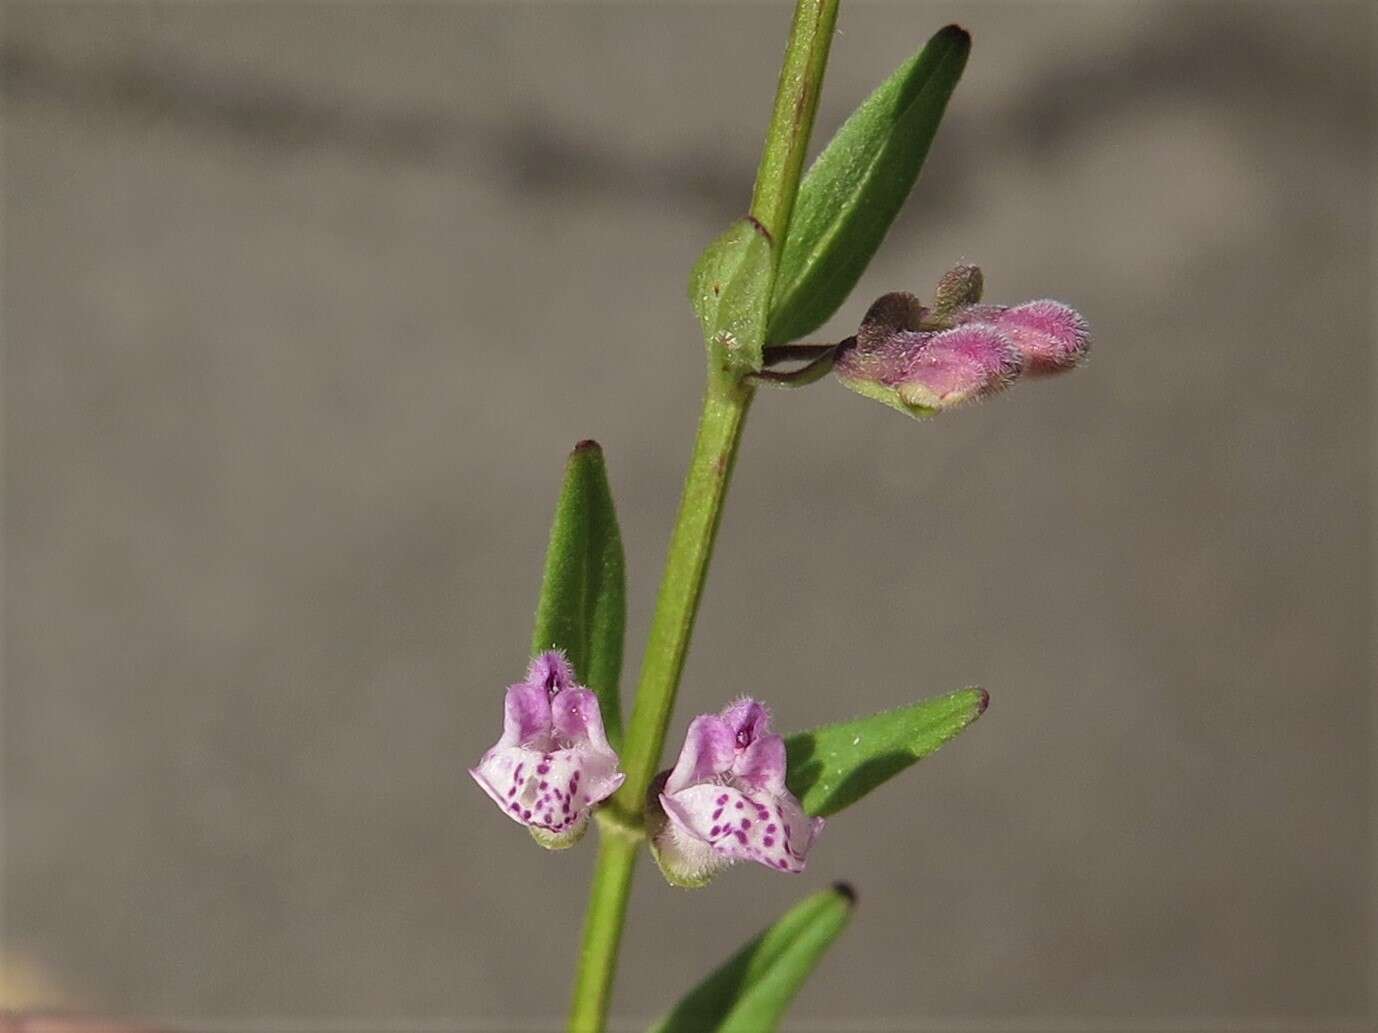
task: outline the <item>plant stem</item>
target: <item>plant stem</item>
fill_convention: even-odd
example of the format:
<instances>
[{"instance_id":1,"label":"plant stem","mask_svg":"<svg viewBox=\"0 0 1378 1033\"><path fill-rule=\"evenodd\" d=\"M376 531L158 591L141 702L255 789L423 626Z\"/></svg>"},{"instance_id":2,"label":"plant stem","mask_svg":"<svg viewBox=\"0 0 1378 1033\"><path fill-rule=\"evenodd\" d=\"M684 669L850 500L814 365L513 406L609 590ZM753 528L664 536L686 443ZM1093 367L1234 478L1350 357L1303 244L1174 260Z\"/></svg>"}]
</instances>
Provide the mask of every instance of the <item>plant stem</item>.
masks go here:
<instances>
[{"instance_id":1,"label":"plant stem","mask_svg":"<svg viewBox=\"0 0 1378 1033\"><path fill-rule=\"evenodd\" d=\"M604 1026L639 842L638 836L604 825L600 830L600 846L590 895L568 1029L579 1033L600 1033Z\"/></svg>"},{"instance_id":2,"label":"plant stem","mask_svg":"<svg viewBox=\"0 0 1378 1033\"><path fill-rule=\"evenodd\" d=\"M600 851L587 912L569 1027L578 1033L601 1033L606 1017L647 792L656 770L689 642L735 456L753 391L752 387L720 377L710 381L657 603L633 712L626 733L622 764L627 778L612 803L617 822L603 822Z\"/></svg>"},{"instance_id":3,"label":"plant stem","mask_svg":"<svg viewBox=\"0 0 1378 1033\"><path fill-rule=\"evenodd\" d=\"M569 1023L573 1033L601 1033L605 1025L649 787L658 767L732 471L754 387L736 374L710 366L704 406L662 580L631 718L626 731L622 761L626 778L601 824L601 843L588 906ZM772 237L776 262L794 205L840 0L797 0L750 211ZM759 303L769 305L768 290Z\"/></svg>"},{"instance_id":4,"label":"plant stem","mask_svg":"<svg viewBox=\"0 0 1378 1033\"><path fill-rule=\"evenodd\" d=\"M776 243L777 258L789 224L811 132L837 16L839 0L797 0L771 121L766 137L751 204L751 214L764 226Z\"/></svg>"}]
</instances>

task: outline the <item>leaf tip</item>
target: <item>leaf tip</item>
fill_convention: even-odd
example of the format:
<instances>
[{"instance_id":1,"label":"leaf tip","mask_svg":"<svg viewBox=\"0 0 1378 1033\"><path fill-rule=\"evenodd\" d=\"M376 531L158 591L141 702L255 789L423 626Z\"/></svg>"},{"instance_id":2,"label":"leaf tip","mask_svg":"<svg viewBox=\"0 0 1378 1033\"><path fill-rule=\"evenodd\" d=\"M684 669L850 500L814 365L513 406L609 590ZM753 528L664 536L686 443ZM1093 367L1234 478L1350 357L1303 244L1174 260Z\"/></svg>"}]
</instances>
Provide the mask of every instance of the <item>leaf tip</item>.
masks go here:
<instances>
[{"instance_id":1,"label":"leaf tip","mask_svg":"<svg viewBox=\"0 0 1378 1033\"><path fill-rule=\"evenodd\" d=\"M972 37L970 32L960 25L952 23L940 29L936 36L954 44L966 47L970 47Z\"/></svg>"},{"instance_id":2,"label":"leaf tip","mask_svg":"<svg viewBox=\"0 0 1378 1033\"><path fill-rule=\"evenodd\" d=\"M832 884L833 891L843 898L846 902L849 908L855 908L858 898L856 890L851 884L844 881L838 881Z\"/></svg>"},{"instance_id":3,"label":"leaf tip","mask_svg":"<svg viewBox=\"0 0 1378 1033\"><path fill-rule=\"evenodd\" d=\"M979 697L976 712L973 719L978 718L985 713L989 705L990 697L988 691L983 688L978 688L977 691Z\"/></svg>"},{"instance_id":4,"label":"leaf tip","mask_svg":"<svg viewBox=\"0 0 1378 1033\"><path fill-rule=\"evenodd\" d=\"M573 448L570 454L595 453L601 454L602 450L601 445L596 440L590 439L584 439L577 442Z\"/></svg>"}]
</instances>

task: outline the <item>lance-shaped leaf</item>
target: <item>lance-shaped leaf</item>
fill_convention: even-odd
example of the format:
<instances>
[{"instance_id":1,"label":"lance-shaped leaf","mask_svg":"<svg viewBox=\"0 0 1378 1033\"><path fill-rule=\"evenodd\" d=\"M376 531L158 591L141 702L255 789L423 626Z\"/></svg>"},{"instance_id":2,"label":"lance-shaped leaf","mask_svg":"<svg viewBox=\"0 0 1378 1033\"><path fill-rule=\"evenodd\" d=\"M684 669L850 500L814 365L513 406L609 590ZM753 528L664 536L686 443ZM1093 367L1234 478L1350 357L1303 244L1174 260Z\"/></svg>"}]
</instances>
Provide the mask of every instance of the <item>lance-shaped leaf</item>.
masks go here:
<instances>
[{"instance_id":1,"label":"lance-shaped leaf","mask_svg":"<svg viewBox=\"0 0 1378 1033\"><path fill-rule=\"evenodd\" d=\"M775 1028L791 1001L830 944L847 925L856 897L849 885L839 883L800 902L775 923L744 946L689 993L653 1027L651 1033L768 1033Z\"/></svg>"},{"instance_id":2,"label":"lance-shaped leaf","mask_svg":"<svg viewBox=\"0 0 1378 1033\"><path fill-rule=\"evenodd\" d=\"M971 688L849 722L824 726L786 738L789 789L799 798L806 814L824 818L856 802L875 788L952 739L985 711L989 696L983 689Z\"/></svg>"},{"instance_id":3,"label":"lance-shaped leaf","mask_svg":"<svg viewBox=\"0 0 1378 1033\"><path fill-rule=\"evenodd\" d=\"M691 274L690 299L700 322L704 337L714 360L742 371L756 371L762 368L765 330L771 280L771 240L763 227L753 219L745 218L737 221L702 253Z\"/></svg>"},{"instance_id":4,"label":"lance-shaped leaf","mask_svg":"<svg viewBox=\"0 0 1378 1033\"><path fill-rule=\"evenodd\" d=\"M619 691L626 608L626 594L623 549L601 448L595 441L582 441L570 454L551 532L532 642L532 653L561 648L573 666L577 679L596 693L606 733L615 750L621 747L621 722Z\"/></svg>"},{"instance_id":5,"label":"lance-shaped leaf","mask_svg":"<svg viewBox=\"0 0 1378 1033\"><path fill-rule=\"evenodd\" d=\"M915 183L949 99L963 71L970 49L970 35L952 24L935 34L922 51L899 68L849 117L811 167L803 181L780 258L765 343L786 343L814 331L843 304L872 258Z\"/></svg>"}]
</instances>

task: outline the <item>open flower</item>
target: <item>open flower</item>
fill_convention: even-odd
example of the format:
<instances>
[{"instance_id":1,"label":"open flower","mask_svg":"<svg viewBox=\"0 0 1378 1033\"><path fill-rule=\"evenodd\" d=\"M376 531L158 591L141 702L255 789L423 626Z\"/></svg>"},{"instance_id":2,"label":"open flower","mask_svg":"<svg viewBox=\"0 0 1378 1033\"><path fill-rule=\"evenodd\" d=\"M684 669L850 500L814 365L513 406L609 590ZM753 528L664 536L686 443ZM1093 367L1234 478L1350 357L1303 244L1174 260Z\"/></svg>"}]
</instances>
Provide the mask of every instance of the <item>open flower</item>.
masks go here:
<instances>
[{"instance_id":1,"label":"open flower","mask_svg":"<svg viewBox=\"0 0 1378 1033\"><path fill-rule=\"evenodd\" d=\"M524 681L507 688L503 735L469 774L511 819L529 826L536 840L550 849L570 846L584 833L591 808L612 794L626 777L618 769L618 758L606 739L597 697L593 692L576 684L572 668L560 652L543 653L532 661Z\"/></svg>"},{"instance_id":2,"label":"open flower","mask_svg":"<svg viewBox=\"0 0 1378 1033\"><path fill-rule=\"evenodd\" d=\"M1021 375L1057 373L1077 365L1089 350L1090 336L1086 322L1076 311L1059 302L1044 299L1009 307L979 304L984 280L978 267L962 263L946 274L935 288L932 307L923 306L912 294L900 293L885 294L870 307L856 336L839 345L832 370L847 387L912 416L926 416L999 391Z\"/></svg>"},{"instance_id":3,"label":"open flower","mask_svg":"<svg viewBox=\"0 0 1378 1033\"><path fill-rule=\"evenodd\" d=\"M653 837L652 849L667 879L678 886L700 886L719 870L738 860L751 860L779 871L801 872L810 846L824 824L821 818L810 819L785 784L786 756L783 738L769 730L769 714L760 703L745 697L729 705L720 715L702 715L691 723L677 763L665 779L658 799L665 820Z\"/></svg>"}]
</instances>

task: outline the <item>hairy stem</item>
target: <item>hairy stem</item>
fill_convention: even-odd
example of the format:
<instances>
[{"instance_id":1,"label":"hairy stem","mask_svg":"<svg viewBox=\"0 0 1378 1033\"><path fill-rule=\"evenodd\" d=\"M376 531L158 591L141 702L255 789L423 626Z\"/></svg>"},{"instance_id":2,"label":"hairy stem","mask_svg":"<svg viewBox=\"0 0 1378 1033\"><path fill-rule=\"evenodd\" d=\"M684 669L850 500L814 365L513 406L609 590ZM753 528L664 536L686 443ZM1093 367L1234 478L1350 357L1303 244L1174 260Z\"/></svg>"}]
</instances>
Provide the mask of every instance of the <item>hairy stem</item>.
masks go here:
<instances>
[{"instance_id":1,"label":"hairy stem","mask_svg":"<svg viewBox=\"0 0 1378 1033\"><path fill-rule=\"evenodd\" d=\"M640 837L605 825L601 830L599 852L590 895L568 1029L579 1033L600 1033L604 1026Z\"/></svg>"},{"instance_id":2,"label":"hairy stem","mask_svg":"<svg viewBox=\"0 0 1378 1033\"><path fill-rule=\"evenodd\" d=\"M578 1033L600 1033L605 1023L648 787L655 774L687 650L733 464L753 390L718 378L710 383L658 598L633 712L627 730L622 760L626 778L611 807L618 820L602 823L603 837L586 919L569 1028Z\"/></svg>"},{"instance_id":3,"label":"hairy stem","mask_svg":"<svg viewBox=\"0 0 1378 1033\"><path fill-rule=\"evenodd\" d=\"M751 213L766 229L777 244L777 257L789 225L810 137L838 11L838 0L797 0L770 124L768 128L751 204Z\"/></svg>"},{"instance_id":4,"label":"hairy stem","mask_svg":"<svg viewBox=\"0 0 1378 1033\"><path fill-rule=\"evenodd\" d=\"M754 387L728 371L710 368L704 406L661 584L631 718L626 730L622 760L626 779L607 812L585 923L569 1025L574 1033L601 1033L606 1021L648 789L658 767L730 479ZM751 213L773 238L777 260L795 201L837 14L838 0L797 0L772 116L752 198ZM759 303L769 305L769 291Z\"/></svg>"}]
</instances>

